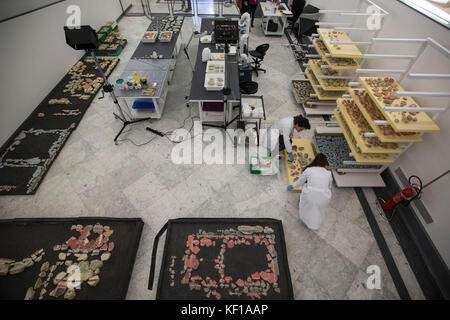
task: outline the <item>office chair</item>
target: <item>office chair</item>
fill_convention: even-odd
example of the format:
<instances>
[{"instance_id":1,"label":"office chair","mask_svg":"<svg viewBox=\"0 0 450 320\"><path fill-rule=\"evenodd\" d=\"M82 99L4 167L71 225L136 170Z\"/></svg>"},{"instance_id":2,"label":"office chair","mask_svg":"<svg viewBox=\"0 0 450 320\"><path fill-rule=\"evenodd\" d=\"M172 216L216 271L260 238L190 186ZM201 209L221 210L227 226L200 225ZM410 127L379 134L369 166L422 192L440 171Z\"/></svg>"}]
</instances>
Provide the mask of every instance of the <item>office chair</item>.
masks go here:
<instances>
[{"instance_id":1,"label":"office chair","mask_svg":"<svg viewBox=\"0 0 450 320\"><path fill-rule=\"evenodd\" d=\"M258 76L258 71L262 71L266 74L266 70L261 68L261 64L267 51L269 48L269 44L265 44L259 45L255 50L249 51L249 53L252 57L254 66L253 67L253 71L255 71L257 76Z\"/></svg>"}]
</instances>

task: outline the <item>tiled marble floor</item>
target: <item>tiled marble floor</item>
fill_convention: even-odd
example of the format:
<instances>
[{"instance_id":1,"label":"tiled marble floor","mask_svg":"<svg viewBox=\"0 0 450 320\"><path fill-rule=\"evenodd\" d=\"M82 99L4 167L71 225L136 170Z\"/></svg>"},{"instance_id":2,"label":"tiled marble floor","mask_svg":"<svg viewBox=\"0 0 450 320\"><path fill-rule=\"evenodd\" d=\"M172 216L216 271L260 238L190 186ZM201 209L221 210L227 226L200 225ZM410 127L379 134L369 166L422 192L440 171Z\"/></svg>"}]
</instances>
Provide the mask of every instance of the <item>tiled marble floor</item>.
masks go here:
<instances>
[{"instance_id":1,"label":"tiled marble floor","mask_svg":"<svg viewBox=\"0 0 450 320\"><path fill-rule=\"evenodd\" d=\"M94 102L49 171L35 196L0 197L0 218L37 217L69 217L86 216L141 217L145 224L128 293L127 299L153 299L156 292L147 290L153 238L168 218L183 217L264 217L281 219L284 225L290 268L296 299L398 299L397 293L353 189L340 189L333 186L333 198L321 229L316 232L308 230L298 219L298 205L299 195L286 192L286 181L283 164L279 175L271 177L251 176L247 165L196 165L184 166L172 164L169 157L173 146L167 139L154 136L144 129L147 124L137 124L121 138L131 138L137 145L155 138L144 146L138 147L127 141L114 146L113 137L122 125L111 116L114 106L110 98ZM264 95L268 118L265 126L282 117L296 115L299 111L290 91L290 80L297 77L300 70L292 55L285 37L264 38L257 21L250 38L250 48L269 41L270 48L264 62L267 73L259 75L260 94ZM191 73L189 63L184 54L180 54L162 119L151 123L156 130L168 131L183 125L183 121L189 114L184 98L189 92ZM129 43L121 55L121 62L110 78L115 81L127 63L149 21L144 17L124 17L119 25ZM381 290L369 290L365 288L367 265L380 265L383 280ZM184 43L189 37L194 20L188 18L182 32ZM193 39L189 50L191 57L195 57L197 40ZM311 130L299 136L308 138L313 134ZM186 129L191 125L187 120Z\"/></svg>"}]
</instances>

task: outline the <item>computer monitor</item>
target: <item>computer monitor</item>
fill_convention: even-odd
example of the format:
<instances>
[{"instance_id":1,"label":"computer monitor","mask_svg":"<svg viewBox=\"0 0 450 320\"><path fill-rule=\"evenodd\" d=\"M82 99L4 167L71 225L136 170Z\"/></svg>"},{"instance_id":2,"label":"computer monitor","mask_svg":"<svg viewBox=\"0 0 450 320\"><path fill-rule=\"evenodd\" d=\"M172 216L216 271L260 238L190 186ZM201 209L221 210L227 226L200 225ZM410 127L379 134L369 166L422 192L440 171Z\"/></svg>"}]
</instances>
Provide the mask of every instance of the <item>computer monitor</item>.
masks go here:
<instances>
[{"instance_id":1,"label":"computer monitor","mask_svg":"<svg viewBox=\"0 0 450 320\"><path fill-rule=\"evenodd\" d=\"M236 44L239 40L239 28L237 20L215 20L215 31L214 29L215 42L221 44Z\"/></svg>"}]
</instances>

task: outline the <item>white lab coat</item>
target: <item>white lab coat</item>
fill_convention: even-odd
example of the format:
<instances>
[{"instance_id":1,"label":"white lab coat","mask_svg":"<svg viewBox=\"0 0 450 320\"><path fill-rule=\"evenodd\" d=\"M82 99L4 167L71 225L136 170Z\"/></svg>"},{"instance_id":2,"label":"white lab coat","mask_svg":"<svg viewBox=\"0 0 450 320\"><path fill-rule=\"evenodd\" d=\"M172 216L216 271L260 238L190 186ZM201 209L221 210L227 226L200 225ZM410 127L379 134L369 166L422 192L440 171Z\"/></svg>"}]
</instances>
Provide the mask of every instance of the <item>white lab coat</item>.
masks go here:
<instances>
[{"instance_id":1,"label":"white lab coat","mask_svg":"<svg viewBox=\"0 0 450 320\"><path fill-rule=\"evenodd\" d=\"M265 134L262 139L262 145L266 148L273 153L278 143L279 135L283 135L284 142L287 153L292 153L292 146L290 140L292 137L294 126L294 117L287 117L280 120L276 122L269 128Z\"/></svg>"},{"instance_id":2,"label":"white lab coat","mask_svg":"<svg viewBox=\"0 0 450 320\"><path fill-rule=\"evenodd\" d=\"M331 192L332 176L331 172L324 168L320 167L310 167L305 170L299 179L294 182L293 187L296 188L303 186L299 202L299 211L300 219L311 229L318 230L324 217L325 210L331 199Z\"/></svg>"}]
</instances>

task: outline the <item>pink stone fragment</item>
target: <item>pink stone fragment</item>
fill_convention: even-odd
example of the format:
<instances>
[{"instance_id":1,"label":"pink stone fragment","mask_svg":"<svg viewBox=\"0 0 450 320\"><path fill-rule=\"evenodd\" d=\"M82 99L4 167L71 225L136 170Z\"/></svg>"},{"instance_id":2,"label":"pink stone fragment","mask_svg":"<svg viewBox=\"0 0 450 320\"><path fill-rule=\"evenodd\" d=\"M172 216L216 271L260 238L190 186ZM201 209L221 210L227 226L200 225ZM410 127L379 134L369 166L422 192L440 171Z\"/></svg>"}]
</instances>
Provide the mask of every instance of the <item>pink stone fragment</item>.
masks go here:
<instances>
[{"instance_id":1,"label":"pink stone fragment","mask_svg":"<svg viewBox=\"0 0 450 320\"><path fill-rule=\"evenodd\" d=\"M198 254L200 250L200 248L196 246L192 246L191 249L191 250L194 254Z\"/></svg>"},{"instance_id":2,"label":"pink stone fragment","mask_svg":"<svg viewBox=\"0 0 450 320\"><path fill-rule=\"evenodd\" d=\"M252 279L257 280L261 279L260 278L260 274L257 272L253 274L252 275Z\"/></svg>"}]
</instances>

